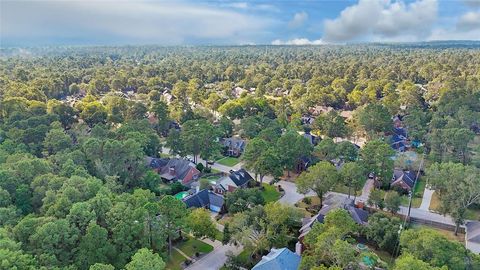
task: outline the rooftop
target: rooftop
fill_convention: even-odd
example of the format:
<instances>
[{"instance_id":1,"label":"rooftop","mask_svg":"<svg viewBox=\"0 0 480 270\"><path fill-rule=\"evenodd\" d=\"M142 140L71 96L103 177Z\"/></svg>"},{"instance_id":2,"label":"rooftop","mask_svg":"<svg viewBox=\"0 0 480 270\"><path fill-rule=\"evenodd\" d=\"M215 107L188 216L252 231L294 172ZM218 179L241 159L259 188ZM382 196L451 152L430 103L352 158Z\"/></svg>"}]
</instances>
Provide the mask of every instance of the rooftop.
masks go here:
<instances>
[{"instance_id":1,"label":"rooftop","mask_svg":"<svg viewBox=\"0 0 480 270\"><path fill-rule=\"evenodd\" d=\"M272 248L269 254L265 256L263 256L262 260L253 267L252 270L297 270L300 263L301 257L293 252L286 248L282 248L278 249Z\"/></svg>"}]
</instances>

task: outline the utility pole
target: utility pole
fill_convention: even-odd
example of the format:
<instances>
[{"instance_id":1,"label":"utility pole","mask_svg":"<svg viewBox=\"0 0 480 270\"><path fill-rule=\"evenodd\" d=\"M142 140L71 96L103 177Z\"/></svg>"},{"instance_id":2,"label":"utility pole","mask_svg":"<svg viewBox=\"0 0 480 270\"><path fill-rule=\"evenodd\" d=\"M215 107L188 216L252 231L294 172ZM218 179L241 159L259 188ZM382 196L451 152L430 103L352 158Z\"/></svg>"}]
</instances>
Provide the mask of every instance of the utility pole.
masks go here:
<instances>
[{"instance_id":1,"label":"utility pole","mask_svg":"<svg viewBox=\"0 0 480 270\"><path fill-rule=\"evenodd\" d=\"M415 187L416 187L417 181L419 177L420 172L423 167L424 162L425 158L425 151L422 155L422 159L418 170L416 175L413 187L413 190L410 191L408 212L406 217L405 221L410 219L410 216L412 204L413 195Z\"/></svg>"}]
</instances>

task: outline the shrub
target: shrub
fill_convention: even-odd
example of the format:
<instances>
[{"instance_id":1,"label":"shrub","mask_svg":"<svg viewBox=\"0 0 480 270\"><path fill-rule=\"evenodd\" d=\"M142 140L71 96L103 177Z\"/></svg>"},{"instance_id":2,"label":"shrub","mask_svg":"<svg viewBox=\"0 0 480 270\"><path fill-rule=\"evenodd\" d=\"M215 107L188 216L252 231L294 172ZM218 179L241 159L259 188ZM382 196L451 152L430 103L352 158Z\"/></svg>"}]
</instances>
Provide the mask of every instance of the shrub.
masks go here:
<instances>
[{"instance_id":1,"label":"shrub","mask_svg":"<svg viewBox=\"0 0 480 270\"><path fill-rule=\"evenodd\" d=\"M304 199L302 200L305 204L310 205L311 203L311 198L309 197L304 197L306 198L302 198Z\"/></svg>"},{"instance_id":2,"label":"shrub","mask_svg":"<svg viewBox=\"0 0 480 270\"><path fill-rule=\"evenodd\" d=\"M196 165L196 169L197 169L201 172L203 172L205 168L206 167L202 164L204 163L199 163Z\"/></svg>"}]
</instances>

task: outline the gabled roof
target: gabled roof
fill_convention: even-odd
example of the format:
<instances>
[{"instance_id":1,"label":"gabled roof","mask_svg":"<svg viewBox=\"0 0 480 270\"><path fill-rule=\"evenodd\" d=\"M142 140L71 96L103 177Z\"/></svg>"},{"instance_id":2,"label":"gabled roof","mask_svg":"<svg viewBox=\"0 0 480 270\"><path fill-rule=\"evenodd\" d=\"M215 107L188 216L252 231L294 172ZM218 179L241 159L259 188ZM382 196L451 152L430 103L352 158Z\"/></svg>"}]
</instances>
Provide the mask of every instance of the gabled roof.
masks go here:
<instances>
[{"instance_id":1,"label":"gabled roof","mask_svg":"<svg viewBox=\"0 0 480 270\"><path fill-rule=\"evenodd\" d=\"M342 208L349 212L350 215L355 222L360 225L366 225L368 222L368 212L363 209L355 207L353 199L344 198L346 199L343 202L335 204L329 205L325 205L319 210L318 214L309 219L304 220L302 228L300 230L300 237L305 236L311 229L316 222L323 223L325 217L331 210Z\"/></svg>"},{"instance_id":2,"label":"gabled roof","mask_svg":"<svg viewBox=\"0 0 480 270\"><path fill-rule=\"evenodd\" d=\"M398 136L398 137L403 139L407 139L407 133L405 128L401 127L394 127L393 129L393 133Z\"/></svg>"},{"instance_id":3,"label":"gabled roof","mask_svg":"<svg viewBox=\"0 0 480 270\"><path fill-rule=\"evenodd\" d=\"M193 207L197 208L201 208L207 206L210 202L209 197L209 193L208 189L204 189L200 191L183 199L184 202L188 208Z\"/></svg>"},{"instance_id":4,"label":"gabled roof","mask_svg":"<svg viewBox=\"0 0 480 270\"><path fill-rule=\"evenodd\" d=\"M414 173L410 171L406 171L395 169L393 174L392 183L392 184L396 182L401 181L403 182L411 188L413 188L415 183L415 179L416 177Z\"/></svg>"},{"instance_id":5,"label":"gabled roof","mask_svg":"<svg viewBox=\"0 0 480 270\"><path fill-rule=\"evenodd\" d=\"M194 207L195 208L202 208L207 206L210 205L216 206L221 208L224 204L224 200L223 196L216 194L212 192L207 189L203 189L198 192L183 199L183 200L187 207L188 208Z\"/></svg>"},{"instance_id":6,"label":"gabled roof","mask_svg":"<svg viewBox=\"0 0 480 270\"><path fill-rule=\"evenodd\" d=\"M480 222L478 221L470 221L466 223L466 241L469 242L480 244Z\"/></svg>"},{"instance_id":7,"label":"gabled roof","mask_svg":"<svg viewBox=\"0 0 480 270\"><path fill-rule=\"evenodd\" d=\"M245 149L246 141L240 138L236 138L232 137L233 138L227 138L223 139L223 145L227 147L230 147L241 150L243 151L244 147Z\"/></svg>"},{"instance_id":8,"label":"gabled roof","mask_svg":"<svg viewBox=\"0 0 480 270\"><path fill-rule=\"evenodd\" d=\"M192 170L192 168L196 170L195 166L189 161L184 159L175 158L173 159L169 159L167 164L164 165L161 169L160 173L161 177L162 177L169 180L176 178L177 179L183 180L188 173L191 168ZM175 175L171 175L170 172L170 168L174 168L175 172Z\"/></svg>"},{"instance_id":9,"label":"gabled roof","mask_svg":"<svg viewBox=\"0 0 480 270\"><path fill-rule=\"evenodd\" d=\"M153 169L159 169L166 165L168 163L169 159L162 158L146 157L146 161L149 167L150 167Z\"/></svg>"},{"instance_id":10,"label":"gabled roof","mask_svg":"<svg viewBox=\"0 0 480 270\"><path fill-rule=\"evenodd\" d=\"M301 258L300 256L285 248L278 249L272 248L269 254L265 256L263 256L262 260L253 267L252 270L297 270L299 266Z\"/></svg>"},{"instance_id":11,"label":"gabled roof","mask_svg":"<svg viewBox=\"0 0 480 270\"><path fill-rule=\"evenodd\" d=\"M235 171L230 171L230 173L229 178L238 186L236 187L242 186L249 182L249 181L253 180L252 176L244 169L242 167L242 169Z\"/></svg>"},{"instance_id":12,"label":"gabled roof","mask_svg":"<svg viewBox=\"0 0 480 270\"><path fill-rule=\"evenodd\" d=\"M216 194L212 192L209 192L208 196L209 198L210 205L216 206L220 208L223 207L224 203L224 197L220 195Z\"/></svg>"}]
</instances>

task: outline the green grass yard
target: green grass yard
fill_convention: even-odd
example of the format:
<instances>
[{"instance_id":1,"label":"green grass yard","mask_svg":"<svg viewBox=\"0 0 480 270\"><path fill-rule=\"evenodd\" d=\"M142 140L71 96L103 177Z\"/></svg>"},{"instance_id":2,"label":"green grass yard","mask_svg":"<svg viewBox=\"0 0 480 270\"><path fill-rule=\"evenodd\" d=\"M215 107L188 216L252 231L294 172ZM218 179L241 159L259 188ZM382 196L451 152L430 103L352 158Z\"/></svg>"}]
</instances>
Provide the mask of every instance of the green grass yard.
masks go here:
<instances>
[{"instance_id":1,"label":"green grass yard","mask_svg":"<svg viewBox=\"0 0 480 270\"><path fill-rule=\"evenodd\" d=\"M422 201L423 195L425 189L426 183L426 181L422 180L421 180L416 183L414 190L414 196L412 200L412 207L416 208L420 207ZM408 206L409 202L409 198L408 195L404 195L403 197L402 195L402 201L401 205L404 206Z\"/></svg>"},{"instance_id":2,"label":"green grass yard","mask_svg":"<svg viewBox=\"0 0 480 270\"><path fill-rule=\"evenodd\" d=\"M262 190L262 195L266 203L277 201L280 197L280 192L278 192L276 186L271 185L264 183L262 185L264 188L263 192Z\"/></svg>"},{"instance_id":3,"label":"green grass yard","mask_svg":"<svg viewBox=\"0 0 480 270\"><path fill-rule=\"evenodd\" d=\"M466 210L466 219L473 220L480 220L480 211L479 207L473 206ZM432 196L432 199L429 208L430 210L438 212L440 211L441 203L441 201L437 193L438 192L434 192Z\"/></svg>"},{"instance_id":4,"label":"green grass yard","mask_svg":"<svg viewBox=\"0 0 480 270\"><path fill-rule=\"evenodd\" d=\"M179 244L175 246L190 257L194 257L194 256L196 252L203 253L208 253L214 250L212 246L201 241L197 239L189 237L189 240L184 242L179 243Z\"/></svg>"},{"instance_id":5,"label":"green grass yard","mask_svg":"<svg viewBox=\"0 0 480 270\"><path fill-rule=\"evenodd\" d=\"M175 270L182 270L182 267L179 265L187 259L177 251L174 249L172 249L172 253L170 257L168 259L166 265L166 269Z\"/></svg>"},{"instance_id":6,"label":"green grass yard","mask_svg":"<svg viewBox=\"0 0 480 270\"><path fill-rule=\"evenodd\" d=\"M214 250L212 246L190 236L189 239L174 246L190 257L194 257L196 252L203 253L208 253ZM175 270L182 270L181 264L188 259L185 257L176 250L172 248L172 255L167 259L166 269Z\"/></svg>"},{"instance_id":7,"label":"green grass yard","mask_svg":"<svg viewBox=\"0 0 480 270\"><path fill-rule=\"evenodd\" d=\"M337 185L332 189L332 191L345 194L348 194L348 186L341 184ZM357 196L360 196L362 192L362 190L358 190L356 193ZM351 191L351 196L353 196L355 195L353 189Z\"/></svg>"},{"instance_id":8,"label":"green grass yard","mask_svg":"<svg viewBox=\"0 0 480 270\"><path fill-rule=\"evenodd\" d=\"M240 159L239 158L231 157L224 157L216 161L219 164L226 166L232 167L239 163L240 161Z\"/></svg>"}]
</instances>

